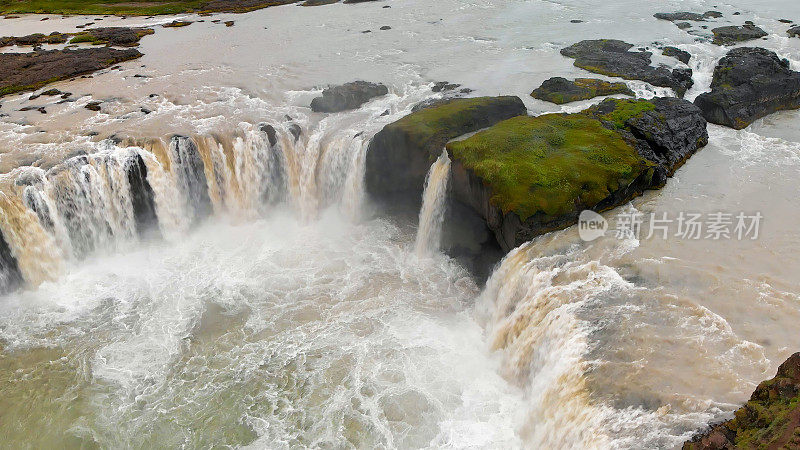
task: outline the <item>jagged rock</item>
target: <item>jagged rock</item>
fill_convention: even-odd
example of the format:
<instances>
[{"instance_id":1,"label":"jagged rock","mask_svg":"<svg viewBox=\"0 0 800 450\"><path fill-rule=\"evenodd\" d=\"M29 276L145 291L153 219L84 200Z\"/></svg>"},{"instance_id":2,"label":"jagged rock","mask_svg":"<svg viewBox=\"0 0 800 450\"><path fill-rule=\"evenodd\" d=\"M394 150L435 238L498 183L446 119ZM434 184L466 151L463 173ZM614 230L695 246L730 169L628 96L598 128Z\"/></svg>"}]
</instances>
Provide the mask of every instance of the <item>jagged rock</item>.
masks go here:
<instances>
[{"instance_id":1,"label":"jagged rock","mask_svg":"<svg viewBox=\"0 0 800 450\"><path fill-rule=\"evenodd\" d=\"M732 419L712 426L704 432L697 435L683 445L683 450L724 450L740 448L754 449L758 448L777 449L800 448L800 391L800 353L795 353L779 367L774 378L761 382L747 403L735 412Z\"/></svg>"},{"instance_id":2,"label":"jagged rock","mask_svg":"<svg viewBox=\"0 0 800 450\"><path fill-rule=\"evenodd\" d=\"M796 26L791 28L787 31L787 35L790 37L800 37L800 26Z\"/></svg>"},{"instance_id":3,"label":"jagged rock","mask_svg":"<svg viewBox=\"0 0 800 450\"><path fill-rule=\"evenodd\" d=\"M746 24L742 26L728 26L711 29L714 36L713 43L719 45L732 45L741 42L756 39L767 36L766 32L760 28L752 24Z\"/></svg>"},{"instance_id":4,"label":"jagged rock","mask_svg":"<svg viewBox=\"0 0 800 450\"><path fill-rule=\"evenodd\" d=\"M706 17L702 14L690 12L675 12L671 13L658 13L654 14L655 18L674 22L677 21L704 21Z\"/></svg>"},{"instance_id":5,"label":"jagged rock","mask_svg":"<svg viewBox=\"0 0 800 450\"><path fill-rule=\"evenodd\" d=\"M259 127L260 131L264 132L267 135L270 145L273 146L277 143L277 132L275 128L271 125L267 124L261 124Z\"/></svg>"},{"instance_id":6,"label":"jagged rock","mask_svg":"<svg viewBox=\"0 0 800 450\"><path fill-rule=\"evenodd\" d=\"M96 112L101 110L101 106L100 106L102 102L98 101L91 101L84 106L86 110L87 109Z\"/></svg>"},{"instance_id":7,"label":"jagged rock","mask_svg":"<svg viewBox=\"0 0 800 450\"><path fill-rule=\"evenodd\" d=\"M13 254L5 237L0 231L0 293L4 294L16 290L24 284L24 280L21 273L16 259Z\"/></svg>"},{"instance_id":8,"label":"jagged rock","mask_svg":"<svg viewBox=\"0 0 800 450\"><path fill-rule=\"evenodd\" d=\"M684 63L684 64L688 64L691 58L691 54L683 50L679 49L675 47L667 46L662 50L662 55L672 57Z\"/></svg>"},{"instance_id":9,"label":"jagged rock","mask_svg":"<svg viewBox=\"0 0 800 450\"><path fill-rule=\"evenodd\" d=\"M441 81L443 82L436 82L432 88L433 93L434 92L440 92L453 90L461 86L460 84L450 83L446 81Z\"/></svg>"},{"instance_id":10,"label":"jagged rock","mask_svg":"<svg viewBox=\"0 0 800 450\"><path fill-rule=\"evenodd\" d=\"M727 126L737 129L743 128L760 118L781 110L800 108L800 72L791 71L788 60L782 60L773 52L762 48L742 47L731 50L720 60L714 71L711 87L712 92L699 95L695 102L709 122Z\"/></svg>"},{"instance_id":11,"label":"jagged rock","mask_svg":"<svg viewBox=\"0 0 800 450\"><path fill-rule=\"evenodd\" d=\"M72 50L55 50L27 53L0 53L0 97L14 93L35 90L46 84L92 72L112 66L120 62L138 58L143 55L135 49L126 49L122 50L105 47Z\"/></svg>"},{"instance_id":12,"label":"jagged rock","mask_svg":"<svg viewBox=\"0 0 800 450\"><path fill-rule=\"evenodd\" d=\"M681 97L693 85L691 69L678 68L671 70L664 66L656 67L650 66L652 53L639 51L635 52L629 51L634 45L618 40L603 39L599 40L584 40L561 50L562 55L575 59L574 65L589 71L609 76L633 80L642 80L656 86L670 87Z\"/></svg>"},{"instance_id":13,"label":"jagged rock","mask_svg":"<svg viewBox=\"0 0 800 450\"><path fill-rule=\"evenodd\" d=\"M610 82L602 80L589 78L579 78L571 81L561 77L553 77L543 82L542 85L531 93L532 97L557 104L562 104L576 101L589 99L600 96L604 96L620 94L634 96L636 95L625 83L619 82Z\"/></svg>"},{"instance_id":14,"label":"jagged rock","mask_svg":"<svg viewBox=\"0 0 800 450\"><path fill-rule=\"evenodd\" d=\"M357 81L338 86L329 87L322 92L322 96L312 100L311 105L311 109L315 112L338 112L348 110L356 109L373 98L388 94L388 89L385 85L362 81Z\"/></svg>"},{"instance_id":15,"label":"jagged rock","mask_svg":"<svg viewBox=\"0 0 800 450\"><path fill-rule=\"evenodd\" d=\"M157 229L158 219L155 207L154 194L151 186L147 178L147 167L144 161L137 152L134 156L126 161L125 170L130 188L130 196L133 209L137 232L140 237L147 237L157 233Z\"/></svg>"}]
</instances>

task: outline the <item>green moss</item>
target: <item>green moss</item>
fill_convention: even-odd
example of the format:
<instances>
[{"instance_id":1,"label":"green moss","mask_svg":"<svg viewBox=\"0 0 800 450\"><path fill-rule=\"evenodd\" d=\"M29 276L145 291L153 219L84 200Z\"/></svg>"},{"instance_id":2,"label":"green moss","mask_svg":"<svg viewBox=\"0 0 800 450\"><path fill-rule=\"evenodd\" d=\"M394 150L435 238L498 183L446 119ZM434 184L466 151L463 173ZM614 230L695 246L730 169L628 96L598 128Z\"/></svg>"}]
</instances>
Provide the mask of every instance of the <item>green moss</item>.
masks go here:
<instances>
[{"instance_id":1,"label":"green moss","mask_svg":"<svg viewBox=\"0 0 800 450\"><path fill-rule=\"evenodd\" d=\"M599 121L583 115L551 114L537 117L517 117L502 122L463 141L451 142L447 147L453 156L482 179L493 191L491 202L506 212L514 212L524 220L539 212L552 217L567 214L579 208L593 207L619 189L627 186L644 173L651 170L652 164L643 159L619 134L603 127Z\"/></svg>"},{"instance_id":2,"label":"green moss","mask_svg":"<svg viewBox=\"0 0 800 450\"><path fill-rule=\"evenodd\" d=\"M106 42L87 32L85 33L80 33L74 36L69 42L70 44L87 43L91 43L95 45L100 45L106 43Z\"/></svg>"},{"instance_id":3,"label":"green moss","mask_svg":"<svg viewBox=\"0 0 800 450\"><path fill-rule=\"evenodd\" d=\"M105 14L128 15L163 15L203 11L214 12L218 11L245 12L276 5L291 3L294 0L278 0L244 1L238 2L234 0L224 1L217 1L209 4L209 0L187 0L183 1L161 0L132 1L128 0L28 0L24 1L14 0L0 0L0 14L16 14L27 13L50 14L91 14L96 15Z\"/></svg>"},{"instance_id":4,"label":"green moss","mask_svg":"<svg viewBox=\"0 0 800 450\"><path fill-rule=\"evenodd\" d=\"M591 115L596 118L610 123L617 129L623 129L627 120L639 116L643 113L655 109L655 105L650 101L639 99L610 99L593 108L586 110L586 113ZM610 104L614 108L609 108Z\"/></svg>"},{"instance_id":5,"label":"green moss","mask_svg":"<svg viewBox=\"0 0 800 450\"><path fill-rule=\"evenodd\" d=\"M475 98L456 99L444 104L423 109L409 115L388 126L388 128L399 128L412 144L418 147L428 149L434 152L433 157L437 157L441 153L441 149L447 141L475 129L474 125L483 114L482 110L488 105L506 102L516 97L479 97Z\"/></svg>"}]
</instances>

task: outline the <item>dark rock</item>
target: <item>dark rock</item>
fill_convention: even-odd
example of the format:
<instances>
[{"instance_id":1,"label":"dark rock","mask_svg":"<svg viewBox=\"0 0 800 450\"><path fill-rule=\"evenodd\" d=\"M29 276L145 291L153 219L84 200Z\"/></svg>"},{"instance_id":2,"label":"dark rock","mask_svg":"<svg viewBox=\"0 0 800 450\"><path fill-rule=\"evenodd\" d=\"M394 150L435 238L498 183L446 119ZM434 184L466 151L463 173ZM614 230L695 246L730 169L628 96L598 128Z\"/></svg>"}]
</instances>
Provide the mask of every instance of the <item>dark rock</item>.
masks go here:
<instances>
[{"instance_id":1,"label":"dark rock","mask_svg":"<svg viewBox=\"0 0 800 450\"><path fill-rule=\"evenodd\" d=\"M236 21L229 20L231 21L225 21L224 23L226 27L230 27L234 26L235 22Z\"/></svg>"},{"instance_id":2,"label":"dark rock","mask_svg":"<svg viewBox=\"0 0 800 450\"><path fill-rule=\"evenodd\" d=\"M737 11L732 14L734 15L740 15L741 13L742 12Z\"/></svg>"},{"instance_id":3,"label":"dark rock","mask_svg":"<svg viewBox=\"0 0 800 450\"><path fill-rule=\"evenodd\" d=\"M59 90L54 88L45 91L40 94L40 95L45 96L58 96L64 94Z\"/></svg>"},{"instance_id":4,"label":"dark rock","mask_svg":"<svg viewBox=\"0 0 800 450\"><path fill-rule=\"evenodd\" d=\"M658 13L654 14L655 18L674 22L677 21L704 21L706 17L702 14L690 12L674 12L672 13Z\"/></svg>"},{"instance_id":5,"label":"dark rock","mask_svg":"<svg viewBox=\"0 0 800 450\"><path fill-rule=\"evenodd\" d=\"M150 109L143 107L139 109L141 110L140 111L146 115L150 114L152 111Z\"/></svg>"},{"instance_id":6,"label":"dark rock","mask_svg":"<svg viewBox=\"0 0 800 450\"><path fill-rule=\"evenodd\" d=\"M723 14L721 12L717 11L708 11L703 14L704 19L705 18L719 18L723 17Z\"/></svg>"},{"instance_id":7,"label":"dark rock","mask_svg":"<svg viewBox=\"0 0 800 450\"><path fill-rule=\"evenodd\" d=\"M383 117L383 116L387 116L391 113L390 112L389 110L385 110L380 116Z\"/></svg>"},{"instance_id":8,"label":"dark rock","mask_svg":"<svg viewBox=\"0 0 800 450\"><path fill-rule=\"evenodd\" d=\"M691 58L691 54L683 50L679 49L675 47L667 46L662 50L662 55L672 57L684 63L684 64L688 64Z\"/></svg>"},{"instance_id":9,"label":"dark rock","mask_svg":"<svg viewBox=\"0 0 800 450\"><path fill-rule=\"evenodd\" d=\"M380 30L387 31L385 30L390 30L393 28L390 26L384 26L380 27Z\"/></svg>"},{"instance_id":10,"label":"dark rock","mask_svg":"<svg viewBox=\"0 0 800 450\"><path fill-rule=\"evenodd\" d=\"M267 135L270 145L273 146L277 143L277 134L276 130L272 125L266 124L261 124L259 127L260 131L264 132Z\"/></svg>"},{"instance_id":11,"label":"dark rock","mask_svg":"<svg viewBox=\"0 0 800 450\"><path fill-rule=\"evenodd\" d=\"M684 443L683 450L722 450L742 448L787 449L800 447L800 439L796 429L800 421L800 353L794 353L778 369L775 377L759 384L746 404L736 411L732 419L716 424Z\"/></svg>"},{"instance_id":12,"label":"dark rock","mask_svg":"<svg viewBox=\"0 0 800 450\"><path fill-rule=\"evenodd\" d=\"M526 114L524 103L517 97L507 96L505 97L486 97L463 99L451 99L418 111L386 126L372 138L368 147L366 161L366 175L365 182L367 192L374 200L389 201L397 196L406 197L418 205L428 170L432 162L439 157L446 143L453 138L484 128L511 117Z\"/></svg>"},{"instance_id":13,"label":"dark rock","mask_svg":"<svg viewBox=\"0 0 800 450\"><path fill-rule=\"evenodd\" d=\"M139 58L143 55L135 49L120 50L106 47L71 50L54 50L31 53L0 53L0 97L10 94L25 91L35 90L44 85L58 80L62 80L89 73L106 68L123 61Z\"/></svg>"},{"instance_id":14,"label":"dark rock","mask_svg":"<svg viewBox=\"0 0 800 450\"><path fill-rule=\"evenodd\" d=\"M557 104L562 104L582 100L590 99L595 97L620 94L632 96L636 94L629 89L625 83L617 82L610 82L598 79L584 78L578 78L573 81L560 77L553 77L543 82L542 85L531 93L532 97Z\"/></svg>"},{"instance_id":15,"label":"dark rock","mask_svg":"<svg viewBox=\"0 0 800 450\"><path fill-rule=\"evenodd\" d=\"M102 102L98 101L91 101L85 105L85 108L92 111L100 111L101 107L100 106Z\"/></svg>"},{"instance_id":16,"label":"dark rock","mask_svg":"<svg viewBox=\"0 0 800 450\"><path fill-rule=\"evenodd\" d=\"M763 29L751 24L746 24L742 26L730 26L715 28L711 30L714 35L713 43L719 45L732 45L741 42L760 38L768 35Z\"/></svg>"},{"instance_id":17,"label":"dark rock","mask_svg":"<svg viewBox=\"0 0 800 450\"><path fill-rule=\"evenodd\" d=\"M432 91L435 92L449 91L457 88L461 86L460 84L455 84L444 81L442 82L436 82L432 88Z\"/></svg>"},{"instance_id":18,"label":"dark rock","mask_svg":"<svg viewBox=\"0 0 800 450\"><path fill-rule=\"evenodd\" d=\"M800 37L800 26L795 26L797 27L793 27L788 30L787 31L787 35L790 37Z\"/></svg>"},{"instance_id":19,"label":"dark rock","mask_svg":"<svg viewBox=\"0 0 800 450\"><path fill-rule=\"evenodd\" d=\"M781 60L774 52L761 48L744 47L731 50L719 62L715 69L711 85L712 92L699 95L694 102L702 111L708 121L738 129L744 128L756 120L781 110L800 108L800 72L791 71L788 60Z\"/></svg>"},{"instance_id":20,"label":"dark rock","mask_svg":"<svg viewBox=\"0 0 800 450\"><path fill-rule=\"evenodd\" d=\"M322 96L312 100L311 105L311 109L315 112L337 112L355 109L374 98L388 94L388 89L385 85L362 81L356 81L338 86L329 87L322 92Z\"/></svg>"},{"instance_id":21,"label":"dark rock","mask_svg":"<svg viewBox=\"0 0 800 450\"><path fill-rule=\"evenodd\" d=\"M0 293L8 293L18 289L25 283L16 259L6 239L3 232L0 231Z\"/></svg>"},{"instance_id":22,"label":"dark rock","mask_svg":"<svg viewBox=\"0 0 800 450\"><path fill-rule=\"evenodd\" d=\"M690 23L686 22L678 22L680 23L676 23L676 25L678 28L683 30L691 28L692 26Z\"/></svg>"},{"instance_id":23,"label":"dark rock","mask_svg":"<svg viewBox=\"0 0 800 450\"><path fill-rule=\"evenodd\" d=\"M318 6L331 4L340 2L338 1L340 0L307 0L300 5L302 6Z\"/></svg>"},{"instance_id":24,"label":"dark rock","mask_svg":"<svg viewBox=\"0 0 800 450\"><path fill-rule=\"evenodd\" d=\"M145 237L152 236L157 230L158 218L156 213L154 197L153 191L147 177L147 168L145 163L140 154L135 153L133 157L125 161L125 169L130 188L130 195L137 231L140 237Z\"/></svg>"},{"instance_id":25,"label":"dark rock","mask_svg":"<svg viewBox=\"0 0 800 450\"><path fill-rule=\"evenodd\" d=\"M575 19L571 20L570 21L570 22L575 24L579 23L583 23L583 20Z\"/></svg>"},{"instance_id":26,"label":"dark rock","mask_svg":"<svg viewBox=\"0 0 800 450\"><path fill-rule=\"evenodd\" d=\"M793 23L793 21L788 19L779 19L778 21L781 23L789 24Z\"/></svg>"},{"instance_id":27,"label":"dark rock","mask_svg":"<svg viewBox=\"0 0 800 450\"><path fill-rule=\"evenodd\" d=\"M631 52L632 44L617 40L601 39L603 40L584 40L561 50L562 55L575 59L574 65L583 69L608 76L640 80L644 81L656 86L670 87L681 97L693 85L691 69L675 69L671 71L666 67L654 67L650 65L652 52Z\"/></svg>"},{"instance_id":28,"label":"dark rock","mask_svg":"<svg viewBox=\"0 0 800 450\"><path fill-rule=\"evenodd\" d=\"M34 110L39 112L43 114L47 114L45 107L39 106L27 106L22 108L18 111L30 111Z\"/></svg>"},{"instance_id":29,"label":"dark rock","mask_svg":"<svg viewBox=\"0 0 800 450\"><path fill-rule=\"evenodd\" d=\"M290 132L294 138L294 142L296 143L299 139L302 134L302 130L300 126L298 124L292 123L289 127Z\"/></svg>"},{"instance_id":30,"label":"dark rock","mask_svg":"<svg viewBox=\"0 0 800 450\"><path fill-rule=\"evenodd\" d=\"M94 44L102 44L114 46L131 47L138 45L142 37L153 34L154 30L150 28L111 27L110 27L101 27L92 29L75 34L70 43L88 42Z\"/></svg>"}]
</instances>

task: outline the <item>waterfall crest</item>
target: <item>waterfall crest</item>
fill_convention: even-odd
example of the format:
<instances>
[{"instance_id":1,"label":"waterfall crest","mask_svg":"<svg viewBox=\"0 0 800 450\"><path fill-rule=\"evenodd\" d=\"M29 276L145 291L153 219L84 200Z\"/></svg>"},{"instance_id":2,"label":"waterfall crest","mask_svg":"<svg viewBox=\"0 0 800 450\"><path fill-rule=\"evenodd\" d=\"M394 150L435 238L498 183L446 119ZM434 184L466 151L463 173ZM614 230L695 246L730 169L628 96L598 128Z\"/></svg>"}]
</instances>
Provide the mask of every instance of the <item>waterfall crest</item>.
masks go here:
<instances>
[{"instance_id":1,"label":"waterfall crest","mask_svg":"<svg viewBox=\"0 0 800 450\"><path fill-rule=\"evenodd\" d=\"M447 189L450 175L450 166L451 162L446 150L443 150L438 159L432 164L426 177L419 219L419 225L415 245L415 251L418 256L424 256L434 253L439 249L445 210Z\"/></svg>"}]
</instances>

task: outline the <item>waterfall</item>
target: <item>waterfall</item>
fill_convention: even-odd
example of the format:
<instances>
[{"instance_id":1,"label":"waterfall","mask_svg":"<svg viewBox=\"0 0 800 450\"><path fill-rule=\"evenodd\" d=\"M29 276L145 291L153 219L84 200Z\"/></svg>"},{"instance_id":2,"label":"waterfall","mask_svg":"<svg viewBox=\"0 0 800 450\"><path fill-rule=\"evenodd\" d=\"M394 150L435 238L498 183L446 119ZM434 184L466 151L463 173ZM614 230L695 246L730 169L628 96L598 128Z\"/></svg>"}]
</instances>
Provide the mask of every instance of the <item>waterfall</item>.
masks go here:
<instances>
[{"instance_id":1,"label":"waterfall","mask_svg":"<svg viewBox=\"0 0 800 450\"><path fill-rule=\"evenodd\" d=\"M441 242L441 233L445 210L447 189L450 172L450 160L446 150L443 151L439 158L432 164L426 177L425 186L422 199L422 205L419 217L419 225L416 238L415 249L417 255L422 256L428 255L438 250Z\"/></svg>"},{"instance_id":2,"label":"waterfall","mask_svg":"<svg viewBox=\"0 0 800 450\"><path fill-rule=\"evenodd\" d=\"M337 129L324 120L309 134L288 118L275 125L241 123L232 134L174 135L164 139L127 139L121 142L101 141L90 151L68 159L48 170L33 167L17 168L0 187L2 218L0 228L0 288L11 291L24 283L34 287L43 281L57 278L63 271L65 261L84 259L97 252L113 252L132 248L144 240L156 238L179 239L189 230L210 216L223 214L246 219L266 215L279 204L288 204L305 220L313 219L321 208L337 207L353 218L358 218L363 196L364 156L369 139L362 132L347 128Z\"/></svg>"}]
</instances>

